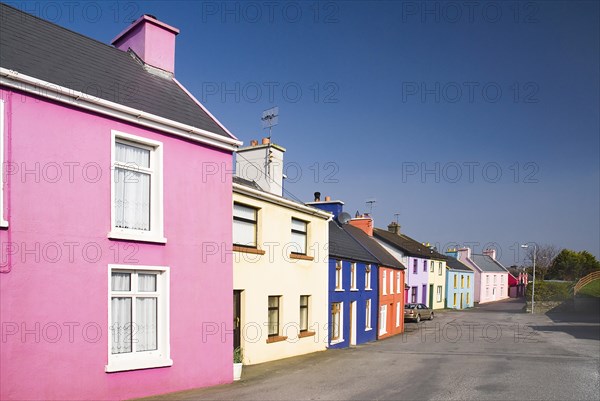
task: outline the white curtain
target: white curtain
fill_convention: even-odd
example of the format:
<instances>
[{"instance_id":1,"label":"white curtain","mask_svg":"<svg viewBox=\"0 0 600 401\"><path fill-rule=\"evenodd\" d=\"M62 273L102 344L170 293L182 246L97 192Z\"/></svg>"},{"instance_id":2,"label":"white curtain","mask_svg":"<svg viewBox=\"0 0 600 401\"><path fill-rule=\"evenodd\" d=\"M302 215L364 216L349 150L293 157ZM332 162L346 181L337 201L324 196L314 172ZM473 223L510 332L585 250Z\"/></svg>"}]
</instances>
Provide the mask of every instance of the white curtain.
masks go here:
<instances>
[{"instance_id":1,"label":"white curtain","mask_svg":"<svg viewBox=\"0 0 600 401\"><path fill-rule=\"evenodd\" d=\"M380 318L379 316L380 322L380 327L379 334L381 335L386 333L387 331L386 325L387 321L387 305L384 305L380 307Z\"/></svg>"},{"instance_id":2,"label":"white curtain","mask_svg":"<svg viewBox=\"0 0 600 401\"><path fill-rule=\"evenodd\" d=\"M293 251L302 254L306 254L306 223L300 220L292 219L292 230L296 230L291 232L291 241L294 245ZM295 232L299 230L301 232Z\"/></svg>"},{"instance_id":3,"label":"white curtain","mask_svg":"<svg viewBox=\"0 0 600 401\"><path fill-rule=\"evenodd\" d=\"M157 298L151 297L137 297L136 302L137 307L136 314L136 337L137 343L136 350L139 351L157 350ZM156 292L157 278L157 274L146 274L140 273L138 276L138 292Z\"/></svg>"},{"instance_id":4,"label":"white curtain","mask_svg":"<svg viewBox=\"0 0 600 401\"><path fill-rule=\"evenodd\" d=\"M268 312L268 334L273 335L278 334L279 322L279 297L269 297L268 300L269 311Z\"/></svg>"},{"instance_id":5,"label":"white curtain","mask_svg":"<svg viewBox=\"0 0 600 401\"><path fill-rule=\"evenodd\" d=\"M144 230L150 230L150 175L136 170L141 167L146 168L150 168L150 151L146 149L136 147L119 143L116 143L115 154L116 152L116 162L127 164L127 168L115 167L115 197L114 202L115 206L115 223L117 227Z\"/></svg>"},{"instance_id":6,"label":"white curtain","mask_svg":"<svg viewBox=\"0 0 600 401\"><path fill-rule=\"evenodd\" d=\"M111 323L112 347L111 352L115 354L132 352L132 326L131 322L132 318L131 301L131 297L111 297ZM127 273L112 273L111 278L111 287L112 291L131 291L131 274Z\"/></svg>"}]
</instances>

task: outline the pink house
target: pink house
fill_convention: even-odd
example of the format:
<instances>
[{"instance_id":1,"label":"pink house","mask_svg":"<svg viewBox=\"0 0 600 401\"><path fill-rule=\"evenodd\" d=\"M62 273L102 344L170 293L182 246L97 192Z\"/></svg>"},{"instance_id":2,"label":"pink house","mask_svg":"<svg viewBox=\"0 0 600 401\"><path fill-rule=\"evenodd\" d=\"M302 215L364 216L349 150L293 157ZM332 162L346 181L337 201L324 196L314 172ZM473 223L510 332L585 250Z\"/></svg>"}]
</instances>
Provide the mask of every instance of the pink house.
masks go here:
<instances>
[{"instance_id":1,"label":"pink house","mask_svg":"<svg viewBox=\"0 0 600 401\"><path fill-rule=\"evenodd\" d=\"M1 310L0 400L125 399L232 382L232 257L224 257L224 244L231 244L232 186L231 181L232 153L241 143L174 79L175 37L179 31L147 15L137 20L108 46L0 3L0 156L3 168L0 202L0 306Z\"/></svg>"},{"instance_id":2,"label":"pink house","mask_svg":"<svg viewBox=\"0 0 600 401\"><path fill-rule=\"evenodd\" d=\"M496 259L496 251L492 249L484 250L482 254L472 254L470 248L463 248L458 250L458 259L473 270L475 274L474 299L475 303L483 303L501 300L509 297L508 293L509 289L508 282L509 271Z\"/></svg>"}]
</instances>

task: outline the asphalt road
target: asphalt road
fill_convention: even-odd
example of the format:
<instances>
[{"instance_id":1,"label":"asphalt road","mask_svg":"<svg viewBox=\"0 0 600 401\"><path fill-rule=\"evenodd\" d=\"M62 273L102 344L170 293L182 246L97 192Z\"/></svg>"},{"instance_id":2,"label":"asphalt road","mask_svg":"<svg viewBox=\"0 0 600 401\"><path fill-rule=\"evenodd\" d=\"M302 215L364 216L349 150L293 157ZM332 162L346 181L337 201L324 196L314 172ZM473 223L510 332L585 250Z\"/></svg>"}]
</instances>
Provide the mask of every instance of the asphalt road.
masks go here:
<instances>
[{"instance_id":1,"label":"asphalt road","mask_svg":"<svg viewBox=\"0 0 600 401\"><path fill-rule=\"evenodd\" d=\"M406 334L344 350L333 350L252 366L245 366L242 380L232 384L171 394L146 400L431 400L600 400L600 326L598 315L529 315L521 312L523 303L511 300L483 306L467 311L439 311L433 321L406 324Z\"/></svg>"}]
</instances>

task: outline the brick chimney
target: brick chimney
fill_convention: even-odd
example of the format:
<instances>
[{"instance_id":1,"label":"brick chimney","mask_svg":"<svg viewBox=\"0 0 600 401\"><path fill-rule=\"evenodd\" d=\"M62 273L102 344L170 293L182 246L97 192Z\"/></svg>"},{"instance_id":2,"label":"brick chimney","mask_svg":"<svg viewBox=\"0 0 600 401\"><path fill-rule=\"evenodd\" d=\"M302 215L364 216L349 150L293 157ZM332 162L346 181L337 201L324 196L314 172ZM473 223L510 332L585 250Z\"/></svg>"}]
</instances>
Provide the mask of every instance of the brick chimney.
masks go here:
<instances>
[{"instance_id":1,"label":"brick chimney","mask_svg":"<svg viewBox=\"0 0 600 401\"><path fill-rule=\"evenodd\" d=\"M400 230L401 226L397 223L395 222L391 222L388 226L388 231L395 234L400 235Z\"/></svg>"},{"instance_id":2,"label":"brick chimney","mask_svg":"<svg viewBox=\"0 0 600 401\"><path fill-rule=\"evenodd\" d=\"M496 260L496 250L494 249L487 249L483 251L483 254L489 256L493 259Z\"/></svg>"},{"instance_id":3,"label":"brick chimney","mask_svg":"<svg viewBox=\"0 0 600 401\"><path fill-rule=\"evenodd\" d=\"M349 221L349 224L360 229L366 233L368 235L372 237L373 235L373 219L368 215L361 215L361 216L354 218Z\"/></svg>"},{"instance_id":4,"label":"brick chimney","mask_svg":"<svg viewBox=\"0 0 600 401\"><path fill-rule=\"evenodd\" d=\"M117 48L124 51L131 50L146 64L159 69L170 73L174 73L175 54L175 38L179 31L178 29L170 26L158 20L153 16L146 14L135 21L126 29L113 39L112 44Z\"/></svg>"}]
</instances>

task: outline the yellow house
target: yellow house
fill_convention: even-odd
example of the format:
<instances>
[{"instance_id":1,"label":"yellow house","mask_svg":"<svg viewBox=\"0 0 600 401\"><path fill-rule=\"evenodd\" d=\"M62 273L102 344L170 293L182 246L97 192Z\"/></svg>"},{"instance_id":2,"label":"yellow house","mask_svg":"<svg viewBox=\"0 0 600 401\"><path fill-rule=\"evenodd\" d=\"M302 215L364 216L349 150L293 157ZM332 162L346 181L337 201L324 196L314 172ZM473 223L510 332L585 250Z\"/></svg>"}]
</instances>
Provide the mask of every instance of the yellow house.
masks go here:
<instances>
[{"instance_id":1,"label":"yellow house","mask_svg":"<svg viewBox=\"0 0 600 401\"><path fill-rule=\"evenodd\" d=\"M436 258L434 254L428 261L429 265L428 284L429 282L429 304L432 309L441 309L445 308L446 286L447 275L446 260L441 258Z\"/></svg>"},{"instance_id":2,"label":"yellow house","mask_svg":"<svg viewBox=\"0 0 600 401\"><path fill-rule=\"evenodd\" d=\"M234 290L234 347L240 346L243 351L243 362L249 365L324 350L328 343L328 222L331 217L330 213L282 197L282 162L285 149L267 142L259 145L254 140L250 147L240 149L237 158L236 175L233 180L233 240L234 262L233 272ZM250 179L239 176L250 171L262 171L262 176L244 174Z\"/></svg>"}]
</instances>

